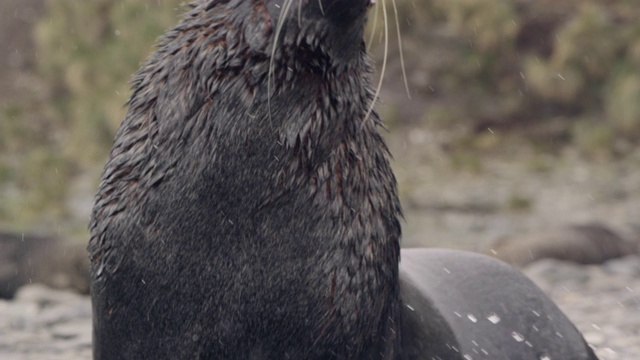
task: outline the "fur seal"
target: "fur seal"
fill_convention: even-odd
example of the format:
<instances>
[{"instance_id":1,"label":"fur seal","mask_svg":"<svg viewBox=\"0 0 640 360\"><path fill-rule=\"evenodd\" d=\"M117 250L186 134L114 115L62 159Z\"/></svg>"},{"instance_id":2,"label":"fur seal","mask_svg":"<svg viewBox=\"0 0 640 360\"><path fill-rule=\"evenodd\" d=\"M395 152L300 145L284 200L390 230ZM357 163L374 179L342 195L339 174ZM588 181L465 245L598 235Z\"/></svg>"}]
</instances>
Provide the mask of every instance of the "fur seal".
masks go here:
<instances>
[{"instance_id":1,"label":"fur seal","mask_svg":"<svg viewBox=\"0 0 640 360\"><path fill-rule=\"evenodd\" d=\"M519 271L507 264L490 257L470 252L439 249L403 249L400 267L401 294L403 305L402 347L403 359L420 360L440 359L455 360L520 360L558 359L575 360L597 360L596 355L573 324L562 312L535 284Z\"/></svg>"},{"instance_id":2,"label":"fur seal","mask_svg":"<svg viewBox=\"0 0 640 360\"><path fill-rule=\"evenodd\" d=\"M367 12L373 0L201 0L193 2L182 22L164 36L155 52L135 77L127 114L119 129L96 196L90 224L91 291L94 310L94 359L397 359L400 325L398 275L400 205L386 145L378 131L380 120L371 109L375 97L368 82L371 70L363 39Z\"/></svg>"},{"instance_id":3,"label":"fur seal","mask_svg":"<svg viewBox=\"0 0 640 360\"><path fill-rule=\"evenodd\" d=\"M446 359L463 359L449 350L471 351L471 330L450 319L450 309L485 309L474 301L496 301L480 282L463 290L465 275L479 281L474 272L491 277L491 264L433 252L407 253L402 278L399 274L400 205L386 145L378 132L381 122L372 108L375 97L368 82L371 71L363 40L367 11L374 0L196 0L182 22L162 38L159 48L136 75L127 114L119 129L96 196L90 224L91 291L93 307L93 350L95 359L339 360L427 360L444 353ZM545 296L518 282L508 288L517 304L542 303L542 315L556 314ZM546 334L539 336L544 348L579 349L571 359L588 359L574 328L565 348ZM464 262L446 292L447 278L436 271L444 264L438 258ZM511 355L521 350L512 344L513 339L480 333L493 347L508 347ZM504 280L522 280L515 269L507 268ZM559 318L559 329L571 328L565 318ZM423 270L434 276L421 277ZM446 296L456 297L447 305Z\"/></svg>"},{"instance_id":4,"label":"fur seal","mask_svg":"<svg viewBox=\"0 0 640 360\"><path fill-rule=\"evenodd\" d=\"M600 264L611 259L638 253L638 244L624 239L618 234L604 225L597 223L567 226L538 233L533 233L523 237L514 239L504 238L497 241L486 253L515 266L523 267L539 259L548 258L569 261L582 264Z\"/></svg>"}]
</instances>

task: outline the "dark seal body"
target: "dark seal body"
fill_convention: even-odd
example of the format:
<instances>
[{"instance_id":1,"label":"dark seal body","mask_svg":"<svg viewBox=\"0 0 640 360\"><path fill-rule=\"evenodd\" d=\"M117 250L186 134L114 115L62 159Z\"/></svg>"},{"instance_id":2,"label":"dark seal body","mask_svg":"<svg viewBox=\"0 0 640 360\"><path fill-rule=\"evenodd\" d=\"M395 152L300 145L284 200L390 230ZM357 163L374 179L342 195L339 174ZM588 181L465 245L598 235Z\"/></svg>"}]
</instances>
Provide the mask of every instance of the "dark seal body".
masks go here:
<instances>
[{"instance_id":1,"label":"dark seal body","mask_svg":"<svg viewBox=\"0 0 640 360\"><path fill-rule=\"evenodd\" d=\"M522 267L541 259L554 259L583 264L601 264L611 259L638 253L638 242L627 240L603 224L595 223L586 224L566 226L553 229L548 229L515 238L503 238L494 243L486 253L515 266Z\"/></svg>"},{"instance_id":2,"label":"dark seal body","mask_svg":"<svg viewBox=\"0 0 640 360\"><path fill-rule=\"evenodd\" d=\"M94 358L99 359L391 359L398 358L400 311L398 275L400 205L386 147L378 131L380 120L370 108L374 98L369 85L370 68L362 39L370 0L203 0L194 2L184 20L163 38L158 49L135 77L128 112L118 132L97 193L90 226L91 289L94 312Z\"/></svg>"},{"instance_id":3,"label":"dark seal body","mask_svg":"<svg viewBox=\"0 0 640 360\"><path fill-rule=\"evenodd\" d=\"M543 291L518 270L494 258L470 252L439 249L403 249L400 267L400 286L403 305L402 318L402 360L430 360L434 359L459 360L537 360L552 359L575 360L598 360L596 355L573 324Z\"/></svg>"}]
</instances>

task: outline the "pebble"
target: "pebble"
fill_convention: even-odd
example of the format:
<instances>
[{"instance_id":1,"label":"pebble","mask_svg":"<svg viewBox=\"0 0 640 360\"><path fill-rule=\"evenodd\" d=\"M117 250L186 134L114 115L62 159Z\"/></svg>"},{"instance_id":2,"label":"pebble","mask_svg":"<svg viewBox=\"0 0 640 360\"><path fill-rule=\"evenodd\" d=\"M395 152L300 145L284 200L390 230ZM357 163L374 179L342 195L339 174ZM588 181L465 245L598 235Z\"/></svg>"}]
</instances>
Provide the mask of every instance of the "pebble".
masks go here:
<instances>
[{"instance_id":1,"label":"pebble","mask_svg":"<svg viewBox=\"0 0 640 360\"><path fill-rule=\"evenodd\" d=\"M586 266L551 260L542 260L529 265L523 271L550 296L576 325L601 360L637 360L640 353L640 256L631 256L620 259L611 260L604 264ZM0 301L0 360L91 360L91 305L88 297L65 291L54 290L41 285L29 285L20 289L12 301Z\"/></svg>"},{"instance_id":2,"label":"pebble","mask_svg":"<svg viewBox=\"0 0 640 360\"><path fill-rule=\"evenodd\" d=\"M21 288L11 301L0 300L0 360L86 360L91 359L91 303L88 297L65 291L54 290L41 285L29 285Z\"/></svg>"}]
</instances>

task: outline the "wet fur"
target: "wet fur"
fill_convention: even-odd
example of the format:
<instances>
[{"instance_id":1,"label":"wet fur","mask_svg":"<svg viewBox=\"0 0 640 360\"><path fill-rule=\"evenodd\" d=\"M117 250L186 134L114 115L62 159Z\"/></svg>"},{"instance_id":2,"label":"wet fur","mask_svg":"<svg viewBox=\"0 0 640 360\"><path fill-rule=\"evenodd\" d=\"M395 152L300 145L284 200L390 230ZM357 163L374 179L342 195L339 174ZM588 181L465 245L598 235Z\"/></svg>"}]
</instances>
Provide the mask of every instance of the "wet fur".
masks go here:
<instances>
[{"instance_id":1,"label":"wet fur","mask_svg":"<svg viewBox=\"0 0 640 360\"><path fill-rule=\"evenodd\" d=\"M386 147L378 131L380 122L375 112L367 115L374 98L369 82L371 70L362 39L368 0L353 1L349 7L337 0L324 0L294 1L290 12L281 16L282 0L204 0L195 2L182 22L162 39L158 50L135 77L128 112L119 130L98 191L90 225L91 236L89 246L92 263L92 296L94 308L94 355L96 359L394 359L398 357L399 330L398 266L400 227L400 207ZM278 20L282 25L277 41L274 35Z\"/></svg>"}]
</instances>

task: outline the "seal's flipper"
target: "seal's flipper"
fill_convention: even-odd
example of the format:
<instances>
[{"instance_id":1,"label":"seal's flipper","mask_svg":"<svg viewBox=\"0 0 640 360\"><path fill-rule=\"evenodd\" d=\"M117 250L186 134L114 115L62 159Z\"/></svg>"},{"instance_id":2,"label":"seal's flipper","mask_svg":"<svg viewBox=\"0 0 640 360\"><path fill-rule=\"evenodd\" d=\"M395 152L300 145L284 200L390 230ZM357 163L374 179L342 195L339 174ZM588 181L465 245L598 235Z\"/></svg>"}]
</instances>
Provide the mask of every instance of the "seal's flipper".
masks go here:
<instances>
[{"instance_id":1,"label":"seal's flipper","mask_svg":"<svg viewBox=\"0 0 640 360\"><path fill-rule=\"evenodd\" d=\"M405 359L445 359L538 360L542 359L593 360L597 358L573 324L552 301L530 280L519 271L503 262L478 254L461 251L434 249L404 249L401 254L400 273L403 308L403 350Z\"/></svg>"}]
</instances>

